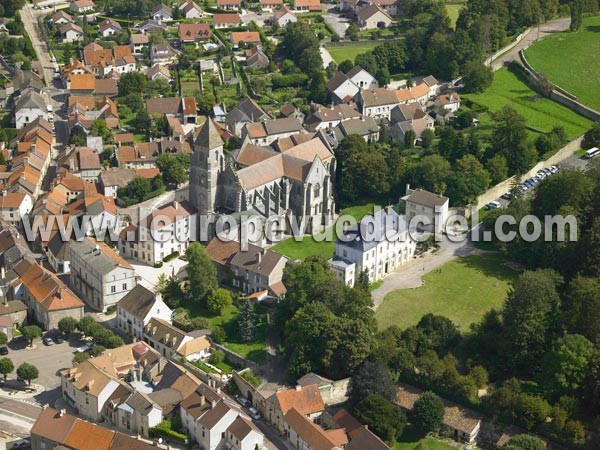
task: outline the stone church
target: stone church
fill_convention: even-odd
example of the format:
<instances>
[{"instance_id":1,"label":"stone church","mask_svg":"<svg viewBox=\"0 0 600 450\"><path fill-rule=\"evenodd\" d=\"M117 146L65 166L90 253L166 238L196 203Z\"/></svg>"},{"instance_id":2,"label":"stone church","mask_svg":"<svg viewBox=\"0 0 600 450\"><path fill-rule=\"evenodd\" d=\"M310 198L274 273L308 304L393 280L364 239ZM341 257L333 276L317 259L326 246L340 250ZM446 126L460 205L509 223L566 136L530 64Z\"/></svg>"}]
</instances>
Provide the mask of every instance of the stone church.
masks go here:
<instances>
[{"instance_id":1,"label":"stone church","mask_svg":"<svg viewBox=\"0 0 600 450\"><path fill-rule=\"evenodd\" d=\"M332 223L335 211L332 180L335 169L335 157L320 138L316 137L279 152L270 147L263 147L249 144L238 151L225 154L224 143L214 122L208 117L194 140L191 160L189 190L189 201L197 210L199 217L223 214L247 213L251 215L258 215L265 219L274 215L288 218L292 215L298 223L305 218L308 232L315 227Z\"/></svg>"}]
</instances>

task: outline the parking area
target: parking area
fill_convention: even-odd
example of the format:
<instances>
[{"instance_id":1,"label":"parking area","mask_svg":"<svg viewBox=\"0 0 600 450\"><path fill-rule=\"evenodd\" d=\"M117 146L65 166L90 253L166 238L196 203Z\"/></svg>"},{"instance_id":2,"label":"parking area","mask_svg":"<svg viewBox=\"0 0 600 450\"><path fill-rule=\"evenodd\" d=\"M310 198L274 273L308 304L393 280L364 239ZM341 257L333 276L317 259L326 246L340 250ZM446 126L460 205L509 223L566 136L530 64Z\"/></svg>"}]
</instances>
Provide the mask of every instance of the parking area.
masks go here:
<instances>
[{"instance_id":1,"label":"parking area","mask_svg":"<svg viewBox=\"0 0 600 450\"><path fill-rule=\"evenodd\" d=\"M61 385L58 372L63 369L72 367L72 360L76 349L87 342L80 339L79 333L73 333L69 340L66 340L62 343L49 346L43 345L41 338L34 341L35 348L31 349L27 348L27 341L21 337L8 344L9 352L7 356L13 361L15 368L25 362L33 365L37 367L39 371L39 378L34 382L43 386L49 391ZM14 378L17 375L13 373L10 377Z\"/></svg>"},{"instance_id":2,"label":"parking area","mask_svg":"<svg viewBox=\"0 0 600 450\"><path fill-rule=\"evenodd\" d=\"M326 14L324 16L325 21L329 24L338 35L343 38L348 27L350 23L349 19L336 12L335 11L336 5L328 5L328 9Z\"/></svg>"}]
</instances>

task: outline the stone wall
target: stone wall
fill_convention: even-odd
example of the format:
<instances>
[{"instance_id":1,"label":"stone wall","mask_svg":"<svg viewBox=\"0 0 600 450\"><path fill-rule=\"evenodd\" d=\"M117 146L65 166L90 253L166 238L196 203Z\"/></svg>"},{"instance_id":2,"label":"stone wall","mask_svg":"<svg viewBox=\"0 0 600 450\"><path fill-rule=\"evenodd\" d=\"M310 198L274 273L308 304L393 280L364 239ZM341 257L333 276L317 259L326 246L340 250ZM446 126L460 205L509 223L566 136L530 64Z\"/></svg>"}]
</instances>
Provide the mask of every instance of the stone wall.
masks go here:
<instances>
[{"instance_id":1,"label":"stone wall","mask_svg":"<svg viewBox=\"0 0 600 450\"><path fill-rule=\"evenodd\" d=\"M254 371L258 370L258 365L254 362L249 360L227 348L221 345L217 344L213 342L212 345L215 348L223 351L226 355L226 360L235 366L246 368L250 368Z\"/></svg>"},{"instance_id":2,"label":"stone wall","mask_svg":"<svg viewBox=\"0 0 600 450\"><path fill-rule=\"evenodd\" d=\"M518 35L516 39L512 42L506 46L502 48L487 58L484 62L485 65L490 65L498 58L505 53L513 49L517 45L531 32L531 28L528 28Z\"/></svg>"},{"instance_id":3,"label":"stone wall","mask_svg":"<svg viewBox=\"0 0 600 450\"><path fill-rule=\"evenodd\" d=\"M581 143L584 137L582 136L570 142L549 158L536 164L533 168L521 176L521 179L524 180L534 175L540 170L558 164L567 158L573 155L575 151L581 148ZM506 192L510 191L513 184L516 180L515 175L492 187L478 197L476 203L476 209L479 209L498 198Z\"/></svg>"},{"instance_id":4,"label":"stone wall","mask_svg":"<svg viewBox=\"0 0 600 450\"><path fill-rule=\"evenodd\" d=\"M577 97L562 88L560 88L552 83L550 83L553 88L548 95L551 99L582 115L587 118L596 121L600 120L600 112L580 103L576 99ZM549 82L544 75L534 69L528 62L522 49L519 53L521 63L524 74L531 83L535 85L536 89L540 91L540 83L545 82Z\"/></svg>"}]
</instances>

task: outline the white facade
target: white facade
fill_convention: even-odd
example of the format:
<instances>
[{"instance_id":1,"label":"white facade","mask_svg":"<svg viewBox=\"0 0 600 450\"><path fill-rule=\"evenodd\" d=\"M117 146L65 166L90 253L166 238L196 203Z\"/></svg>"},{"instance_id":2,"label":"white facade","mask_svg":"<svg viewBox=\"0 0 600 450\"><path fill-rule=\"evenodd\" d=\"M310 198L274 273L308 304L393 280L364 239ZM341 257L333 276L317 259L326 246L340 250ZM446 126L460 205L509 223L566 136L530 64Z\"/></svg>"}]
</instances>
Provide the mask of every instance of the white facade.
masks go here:
<instances>
[{"instance_id":1,"label":"white facade","mask_svg":"<svg viewBox=\"0 0 600 450\"><path fill-rule=\"evenodd\" d=\"M0 198L0 216L3 221L9 223L16 225L20 225L23 217L31 211L33 206L32 199L29 195L18 193L6 193L6 195ZM9 206L5 202L1 201L9 197L14 198L14 202L11 202Z\"/></svg>"},{"instance_id":2,"label":"white facade","mask_svg":"<svg viewBox=\"0 0 600 450\"><path fill-rule=\"evenodd\" d=\"M373 76L368 72L361 68L357 72L352 74L348 73L349 79L357 86L361 89L371 89L379 87L378 83L374 76Z\"/></svg>"},{"instance_id":3,"label":"white facade","mask_svg":"<svg viewBox=\"0 0 600 450\"><path fill-rule=\"evenodd\" d=\"M128 227L124 231L125 233L119 241L119 248L122 255L128 258L152 265L160 262L167 256L175 252L183 255L187 249L192 235L196 229L196 213L190 214L180 206L177 207L181 207L182 216L175 216L171 222L167 223L162 223L158 221L149 223L140 223L137 228L137 238L133 240L129 240L127 235ZM160 216L160 210L158 210L156 215Z\"/></svg>"},{"instance_id":4,"label":"white facade","mask_svg":"<svg viewBox=\"0 0 600 450\"><path fill-rule=\"evenodd\" d=\"M44 119L44 120L48 120L50 115L47 110L47 108L42 109L37 107L24 107L26 108L21 108L15 111L15 126L17 130L25 127L26 125L40 117Z\"/></svg>"},{"instance_id":5,"label":"white facade","mask_svg":"<svg viewBox=\"0 0 600 450\"><path fill-rule=\"evenodd\" d=\"M144 328L154 316L170 323L171 321L172 311L164 302L161 295L158 293L153 295L154 299L148 310L144 311L142 316L122 306L122 302L117 303L117 327L129 336L138 340L143 340ZM140 284L139 288L136 286L131 294L135 293L138 288L145 289ZM139 300L142 301L141 297Z\"/></svg>"},{"instance_id":6,"label":"white facade","mask_svg":"<svg viewBox=\"0 0 600 450\"><path fill-rule=\"evenodd\" d=\"M359 227L346 232L347 235L354 235L358 237L347 242L336 240L334 256L329 263L339 279L347 285L353 286L362 271L366 271L370 282L378 281L412 259L416 248L416 242L410 238L407 224L404 218L389 207L385 210L380 210L362 219ZM369 233L373 233L373 238L364 239Z\"/></svg>"},{"instance_id":7,"label":"white facade","mask_svg":"<svg viewBox=\"0 0 600 450\"><path fill-rule=\"evenodd\" d=\"M410 222L414 217L419 216L425 217L429 224L422 224L417 227L420 229L427 230L437 234L442 234L449 216L449 198L419 189L414 190L407 186L406 196L401 199L405 201L406 220Z\"/></svg>"},{"instance_id":8,"label":"white facade","mask_svg":"<svg viewBox=\"0 0 600 450\"><path fill-rule=\"evenodd\" d=\"M64 33L62 38L62 42L67 43L79 41L83 40L83 33L73 29L69 29Z\"/></svg>"},{"instance_id":9,"label":"white facade","mask_svg":"<svg viewBox=\"0 0 600 450\"><path fill-rule=\"evenodd\" d=\"M70 243L71 270L70 277L71 284L87 304L94 309L105 312L108 307L114 305L130 291L137 283L136 275L132 266L127 263L109 248L102 244L95 248L92 239L88 238L83 241Z\"/></svg>"}]
</instances>

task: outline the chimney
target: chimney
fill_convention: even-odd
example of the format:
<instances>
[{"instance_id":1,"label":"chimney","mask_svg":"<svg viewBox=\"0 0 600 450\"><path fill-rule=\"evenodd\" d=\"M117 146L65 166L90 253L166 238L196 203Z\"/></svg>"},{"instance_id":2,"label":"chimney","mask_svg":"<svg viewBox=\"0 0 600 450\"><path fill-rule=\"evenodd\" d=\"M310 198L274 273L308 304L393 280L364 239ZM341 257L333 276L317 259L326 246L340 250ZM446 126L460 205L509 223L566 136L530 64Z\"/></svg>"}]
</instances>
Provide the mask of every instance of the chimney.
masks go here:
<instances>
[{"instance_id":1,"label":"chimney","mask_svg":"<svg viewBox=\"0 0 600 450\"><path fill-rule=\"evenodd\" d=\"M216 389L217 394L221 394L221 390L218 386Z\"/></svg>"},{"instance_id":2,"label":"chimney","mask_svg":"<svg viewBox=\"0 0 600 450\"><path fill-rule=\"evenodd\" d=\"M66 410L64 409L60 409L59 413L59 417L62 417L66 414Z\"/></svg>"},{"instance_id":3,"label":"chimney","mask_svg":"<svg viewBox=\"0 0 600 450\"><path fill-rule=\"evenodd\" d=\"M173 206L175 210L177 210L179 206L179 205L178 201L174 200L173 202Z\"/></svg>"},{"instance_id":4,"label":"chimney","mask_svg":"<svg viewBox=\"0 0 600 450\"><path fill-rule=\"evenodd\" d=\"M204 395L201 395L200 398L200 406L203 407L206 403L206 399Z\"/></svg>"},{"instance_id":5,"label":"chimney","mask_svg":"<svg viewBox=\"0 0 600 450\"><path fill-rule=\"evenodd\" d=\"M214 409L216 407L216 403L218 403L214 400L212 401L211 402L211 409Z\"/></svg>"},{"instance_id":6,"label":"chimney","mask_svg":"<svg viewBox=\"0 0 600 450\"><path fill-rule=\"evenodd\" d=\"M300 385L296 385L295 388L296 391L299 392L302 390L302 386Z\"/></svg>"},{"instance_id":7,"label":"chimney","mask_svg":"<svg viewBox=\"0 0 600 450\"><path fill-rule=\"evenodd\" d=\"M391 205L389 205L385 207L386 212L387 214L391 214L393 210L393 206Z\"/></svg>"},{"instance_id":8,"label":"chimney","mask_svg":"<svg viewBox=\"0 0 600 450\"><path fill-rule=\"evenodd\" d=\"M258 253L257 251L256 259L256 263L259 264L261 263L262 256L262 252L260 250Z\"/></svg>"}]
</instances>

